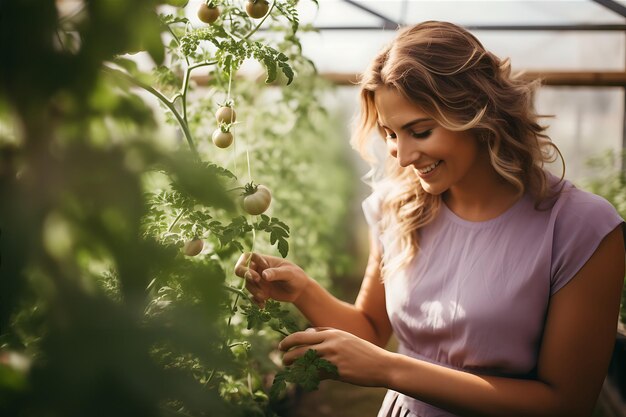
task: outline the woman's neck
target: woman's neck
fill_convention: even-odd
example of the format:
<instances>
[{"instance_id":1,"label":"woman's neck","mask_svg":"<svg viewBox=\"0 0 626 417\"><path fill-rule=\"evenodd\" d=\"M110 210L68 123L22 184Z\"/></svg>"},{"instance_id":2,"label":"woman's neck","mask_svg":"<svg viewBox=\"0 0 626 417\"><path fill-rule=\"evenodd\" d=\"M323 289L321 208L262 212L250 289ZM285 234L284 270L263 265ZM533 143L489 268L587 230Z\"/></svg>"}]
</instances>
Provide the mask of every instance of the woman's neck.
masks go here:
<instances>
[{"instance_id":1,"label":"woman's neck","mask_svg":"<svg viewBox=\"0 0 626 417\"><path fill-rule=\"evenodd\" d=\"M470 174L464 182L456 184L442 194L443 201L450 210L463 219L471 221L485 221L499 216L516 203L519 198L517 189L496 172L488 161Z\"/></svg>"}]
</instances>

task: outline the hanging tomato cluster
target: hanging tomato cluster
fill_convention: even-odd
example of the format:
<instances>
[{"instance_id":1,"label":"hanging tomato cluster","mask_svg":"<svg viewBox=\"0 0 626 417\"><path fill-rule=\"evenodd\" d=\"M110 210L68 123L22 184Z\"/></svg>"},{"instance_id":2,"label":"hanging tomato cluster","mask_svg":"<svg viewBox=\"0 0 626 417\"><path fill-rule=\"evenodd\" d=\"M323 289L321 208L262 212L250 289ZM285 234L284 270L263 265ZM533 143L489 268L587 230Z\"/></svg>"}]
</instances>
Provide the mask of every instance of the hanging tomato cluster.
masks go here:
<instances>
[{"instance_id":1,"label":"hanging tomato cluster","mask_svg":"<svg viewBox=\"0 0 626 417\"><path fill-rule=\"evenodd\" d=\"M217 20L220 14L220 11L218 7L214 2L209 0L200 4L197 13L199 19L204 23L211 24ZM254 19L260 19L267 15L269 8L269 3L265 0L247 0L245 9L248 16Z\"/></svg>"},{"instance_id":2,"label":"hanging tomato cluster","mask_svg":"<svg viewBox=\"0 0 626 417\"><path fill-rule=\"evenodd\" d=\"M217 125L211 136L211 140L216 147L222 149L227 149L235 142L234 127L237 120L237 114L234 107L234 102L230 97L230 84L233 74L229 70L229 88L226 100L220 104L215 114L215 118ZM244 187L240 187L243 191L238 201L243 210L250 215L259 215L265 213L269 208L272 198L270 188L250 181ZM218 21L221 11L217 2L210 0L205 0L200 3L197 10L197 17L201 22L211 25ZM247 0L245 7L246 14L253 19L261 19L267 17L270 7L269 2L265 0ZM196 256L202 252L204 244L202 240L196 237L184 244L183 253L188 256ZM177 0L181 4L171 4L180 7L186 7L188 0Z\"/></svg>"}]
</instances>

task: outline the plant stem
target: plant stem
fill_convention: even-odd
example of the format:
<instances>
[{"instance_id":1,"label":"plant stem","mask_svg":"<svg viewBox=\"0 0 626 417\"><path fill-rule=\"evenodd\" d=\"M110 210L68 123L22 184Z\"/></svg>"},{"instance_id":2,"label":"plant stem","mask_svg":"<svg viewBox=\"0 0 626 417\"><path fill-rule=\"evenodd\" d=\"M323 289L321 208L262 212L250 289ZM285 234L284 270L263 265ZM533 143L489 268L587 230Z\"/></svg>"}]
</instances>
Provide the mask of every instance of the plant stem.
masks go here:
<instances>
[{"instance_id":1,"label":"plant stem","mask_svg":"<svg viewBox=\"0 0 626 417\"><path fill-rule=\"evenodd\" d=\"M193 154L199 159L199 155L192 137L191 133L185 120L181 116L175 107L172 101L156 89L138 80L129 74L119 70L104 66L103 71L113 75L115 75L147 91L156 97L170 110L177 120Z\"/></svg>"},{"instance_id":2,"label":"plant stem","mask_svg":"<svg viewBox=\"0 0 626 417\"><path fill-rule=\"evenodd\" d=\"M240 186L238 187L236 187L226 190L226 192L234 191L239 189L243 189L246 187Z\"/></svg>"},{"instance_id":3,"label":"plant stem","mask_svg":"<svg viewBox=\"0 0 626 417\"><path fill-rule=\"evenodd\" d=\"M193 65L189 65L190 64L186 56L185 58L188 65L186 70L184 76L183 81L182 92L174 98L181 97L182 101L183 116L183 120L187 123L187 94L189 86L190 75L192 70L198 68L205 66L213 65L217 64L217 61L210 61L199 63Z\"/></svg>"},{"instance_id":4,"label":"plant stem","mask_svg":"<svg viewBox=\"0 0 626 417\"><path fill-rule=\"evenodd\" d=\"M169 233L176 224L181 217L186 211L186 209L182 209L180 213L177 216L173 222L169 227L167 231Z\"/></svg>"},{"instance_id":5,"label":"plant stem","mask_svg":"<svg viewBox=\"0 0 626 417\"><path fill-rule=\"evenodd\" d=\"M241 289L232 287L233 286L226 285L222 286L228 291L232 292L238 295L246 298L250 301L251 301L250 297Z\"/></svg>"},{"instance_id":6,"label":"plant stem","mask_svg":"<svg viewBox=\"0 0 626 417\"><path fill-rule=\"evenodd\" d=\"M277 332L286 337L290 335L289 334L279 329L273 329Z\"/></svg>"},{"instance_id":7,"label":"plant stem","mask_svg":"<svg viewBox=\"0 0 626 417\"><path fill-rule=\"evenodd\" d=\"M207 380L204 385L205 387L209 384L213 377L216 371L216 368L213 368L211 371L209 376Z\"/></svg>"}]
</instances>

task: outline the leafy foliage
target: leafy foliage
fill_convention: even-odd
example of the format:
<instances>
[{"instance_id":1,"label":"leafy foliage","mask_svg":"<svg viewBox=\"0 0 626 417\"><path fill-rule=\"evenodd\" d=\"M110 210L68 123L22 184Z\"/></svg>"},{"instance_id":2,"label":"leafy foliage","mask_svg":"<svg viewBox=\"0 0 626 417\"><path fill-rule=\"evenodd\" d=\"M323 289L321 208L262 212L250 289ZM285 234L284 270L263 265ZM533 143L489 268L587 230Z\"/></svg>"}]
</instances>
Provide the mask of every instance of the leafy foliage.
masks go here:
<instances>
[{"instance_id":1,"label":"leafy foliage","mask_svg":"<svg viewBox=\"0 0 626 417\"><path fill-rule=\"evenodd\" d=\"M286 335L300 330L298 325L291 315L289 310L281 308L281 304L273 300L268 300L264 308L260 309L257 305L251 304L243 307L243 313L247 318L247 330L255 329L259 330L268 325L274 330L282 334Z\"/></svg>"},{"instance_id":2,"label":"leafy foliage","mask_svg":"<svg viewBox=\"0 0 626 417\"><path fill-rule=\"evenodd\" d=\"M155 12L156 1L110 2L99 0L82 3L68 14L57 9L57 1L2 3L3 39L21 39L7 44L0 66L0 248L3 275L0 281L0 414L28 416L139 415L274 415L262 377L277 370L268 357L279 336L303 327L290 308L270 299L262 311L250 302L241 280L231 273L236 258L245 250L274 251L292 257L323 283L335 269L338 240L334 233L347 214L343 199L350 195L350 176L333 154L341 149L332 138L335 130L317 95L322 88L311 62L302 56L294 1L279 1L265 24L286 35L273 43L256 36L258 27L233 1L219 1L222 13L217 25L194 28L182 11L160 16ZM238 152L217 154L204 130L213 123L214 104L235 97L244 128L234 125L240 145ZM276 202L269 215L246 217L240 209L235 195L250 153L256 178L273 187ZM267 97L268 87L236 77L238 66L247 58L257 59L266 70L274 99ZM196 237L203 241L203 251L195 257L183 256L183 244ZM151 94L161 105L162 114L155 114L140 92ZM199 85L190 74L201 68L209 75L206 87ZM135 53L152 58L151 70L138 65ZM283 143L286 130L299 140L293 146ZM34 27L18 23L27 14Z\"/></svg>"},{"instance_id":3,"label":"leafy foliage","mask_svg":"<svg viewBox=\"0 0 626 417\"><path fill-rule=\"evenodd\" d=\"M626 155L617 153L613 151L608 151L588 159L588 165L595 171L595 175L583 182L582 186L592 192L602 196L608 200L617 210L624 219L626 219L626 173L620 167L625 159ZM625 284L623 288L620 315L620 319L622 323L626 324L626 276L625 278Z\"/></svg>"},{"instance_id":4,"label":"leafy foliage","mask_svg":"<svg viewBox=\"0 0 626 417\"><path fill-rule=\"evenodd\" d=\"M277 400L286 388L287 383L295 383L299 385L306 391L312 391L318 389L322 376L326 378L339 378L337 367L330 362L324 359L319 357L314 349L309 349L304 355L294 361L293 364L278 372L275 377L270 392L270 397Z\"/></svg>"}]
</instances>

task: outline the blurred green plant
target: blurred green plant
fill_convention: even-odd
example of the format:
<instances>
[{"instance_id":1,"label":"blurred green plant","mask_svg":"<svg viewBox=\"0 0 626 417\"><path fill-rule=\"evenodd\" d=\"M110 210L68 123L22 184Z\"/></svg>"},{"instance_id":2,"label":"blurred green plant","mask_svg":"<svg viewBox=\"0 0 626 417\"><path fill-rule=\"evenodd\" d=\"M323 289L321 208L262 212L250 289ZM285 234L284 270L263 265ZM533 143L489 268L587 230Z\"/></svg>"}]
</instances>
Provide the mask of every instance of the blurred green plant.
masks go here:
<instances>
[{"instance_id":1,"label":"blurred green plant","mask_svg":"<svg viewBox=\"0 0 626 417\"><path fill-rule=\"evenodd\" d=\"M290 256L326 285L332 275L350 268L350 262L335 255L347 239L335 233L346 218L353 177L344 158L337 122L322 107L323 84L316 76L313 64L303 57L296 31L300 29L294 1L274 1L266 18L252 21L236 1L216 1L222 12L216 25L194 28L180 8L158 16L156 0L67 2L20 0L0 3L0 34L3 40L0 64L0 352L0 414L17 416L180 415L275 415L268 396L269 378L278 366L268 359L277 337L305 325L276 302L261 310L251 303L239 279L231 274L234 263L242 250L277 251ZM273 188L274 201L270 216L251 217L241 213L234 191L241 187L238 166ZM232 153L217 153L205 129L215 127L216 102L235 103L241 122L231 126L237 133ZM145 91L158 99L166 119L180 130L184 142L159 140L160 120L147 104ZM239 65L250 57L262 62L270 88L236 76ZM203 242L198 256L185 256L184 244L196 239ZM190 73L196 70L206 71L207 85L198 87ZM311 378L317 377L317 367L307 368ZM258 30L264 23L269 29L263 37ZM146 62L152 62L152 70L142 69ZM28 15L29 25L19 23Z\"/></svg>"},{"instance_id":2,"label":"blurred green plant","mask_svg":"<svg viewBox=\"0 0 626 417\"><path fill-rule=\"evenodd\" d=\"M592 169L593 175L581 183L582 187L607 199L616 209L623 218L626 219L626 172L621 168L622 161L626 161L626 152L619 153L612 150L608 150L603 153L597 155L591 158L587 161L587 165ZM626 325L626 276L622 294L622 303L620 313L621 322Z\"/></svg>"}]
</instances>

